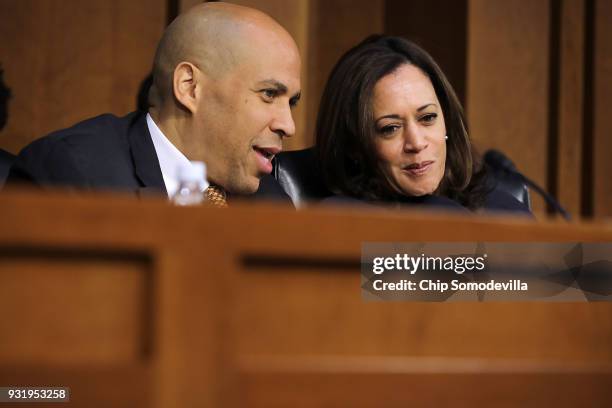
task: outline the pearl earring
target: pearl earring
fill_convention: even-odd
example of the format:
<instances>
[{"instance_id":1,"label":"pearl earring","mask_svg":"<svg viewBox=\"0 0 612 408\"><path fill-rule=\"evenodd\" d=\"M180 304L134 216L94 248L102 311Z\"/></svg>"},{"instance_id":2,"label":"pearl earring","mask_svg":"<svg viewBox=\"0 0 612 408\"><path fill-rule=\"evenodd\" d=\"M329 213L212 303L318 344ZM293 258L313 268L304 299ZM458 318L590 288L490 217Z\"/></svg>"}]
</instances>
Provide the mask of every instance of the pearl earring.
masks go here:
<instances>
[{"instance_id":1,"label":"pearl earring","mask_svg":"<svg viewBox=\"0 0 612 408\"><path fill-rule=\"evenodd\" d=\"M445 135L445 140L448 140L448 135Z\"/></svg>"}]
</instances>

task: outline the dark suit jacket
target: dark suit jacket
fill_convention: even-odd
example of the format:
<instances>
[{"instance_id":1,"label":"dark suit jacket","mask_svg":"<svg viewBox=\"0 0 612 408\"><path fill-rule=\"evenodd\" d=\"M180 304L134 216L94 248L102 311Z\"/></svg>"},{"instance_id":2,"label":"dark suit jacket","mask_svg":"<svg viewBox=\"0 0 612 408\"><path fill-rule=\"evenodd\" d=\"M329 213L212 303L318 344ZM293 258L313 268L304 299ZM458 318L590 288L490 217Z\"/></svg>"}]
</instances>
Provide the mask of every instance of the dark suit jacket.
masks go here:
<instances>
[{"instance_id":1,"label":"dark suit jacket","mask_svg":"<svg viewBox=\"0 0 612 408\"><path fill-rule=\"evenodd\" d=\"M354 198L345 196L333 196L323 200L322 204L334 204L364 205L380 207L407 208L413 208L417 207L457 212L470 213L468 209L455 201L443 196L424 195L417 197L404 197L400 200L391 202L368 202ZM493 190L487 195L486 200L481 210L488 212L508 212L530 216L532 215L529 209L509 194L498 190Z\"/></svg>"},{"instance_id":2,"label":"dark suit jacket","mask_svg":"<svg viewBox=\"0 0 612 408\"><path fill-rule=\"evenodd\" d=\"M45 186L56 186L115 191L131 191L140 194L167 194L159 163L146 121L146 113L134 112L120 118L110 114L105 114L79 123L70 128L57 131L33 142L22 150L11 168L7 182L11 184L27 182ZM275 181L264 180L259 194L289 200L287 196L277 195Z\"/></svg>"},{"instance_id":3,"label":"dark suit jacket","mask_svg":"<svg viewBox=\"0 0 612 408\"><path fill-rule=\"evenodd\" d=\"M15 156L8 152L0 148L0 187L2 187L8 175L9 170L15 158Z\"/></svg>"}]
</instances>

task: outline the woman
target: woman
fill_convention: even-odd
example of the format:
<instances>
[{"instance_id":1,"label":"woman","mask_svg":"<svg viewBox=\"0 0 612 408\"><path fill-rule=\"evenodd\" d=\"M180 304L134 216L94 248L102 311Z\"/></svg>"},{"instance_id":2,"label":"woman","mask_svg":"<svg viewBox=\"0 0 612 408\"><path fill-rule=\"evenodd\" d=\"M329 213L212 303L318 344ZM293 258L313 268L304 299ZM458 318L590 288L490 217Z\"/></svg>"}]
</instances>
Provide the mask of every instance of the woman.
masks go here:
<instances>
[{"instance_id":1,"label":"woman","mask_svg":"<svg viewBox=\"0 0 612 408\"><path fill-rule=\"evenodd\" d=\"M342 196L342 201L354 199L375 203L419 203L448 206L462 206L472 210L490 208L530 212L527 208L510 195L494 190L487 178L480 158L476 155L469 139L463 109L447 79L434 61L424 50L403 38L386 36L371 36L346 53L335 66L325 87L317 119L316 148L324 179L331 191Z\"/></svg>"}]
</instances>

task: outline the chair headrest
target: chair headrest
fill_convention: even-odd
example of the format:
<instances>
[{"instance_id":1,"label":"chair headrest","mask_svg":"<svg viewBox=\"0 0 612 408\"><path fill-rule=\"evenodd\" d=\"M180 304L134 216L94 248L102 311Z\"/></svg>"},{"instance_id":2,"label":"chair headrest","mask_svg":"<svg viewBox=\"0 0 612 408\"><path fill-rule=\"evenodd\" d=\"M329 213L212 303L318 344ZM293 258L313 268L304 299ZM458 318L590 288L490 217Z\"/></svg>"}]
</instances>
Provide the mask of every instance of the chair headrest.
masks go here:
<instances>
[{"instance_id":1,"label":"chair headrest","mask_svg":"<svg viewBox=\"0 0 612 408\"><path fill-rule=\"evenodd\" d=\"M332 195L325 185L317 163L314 148L308 148L302 150L283 152L275 156L273 172L274 176L285 191L290 197L296 208L304 207L307 203L319 201Z\"/></svg>"}]
</instances>

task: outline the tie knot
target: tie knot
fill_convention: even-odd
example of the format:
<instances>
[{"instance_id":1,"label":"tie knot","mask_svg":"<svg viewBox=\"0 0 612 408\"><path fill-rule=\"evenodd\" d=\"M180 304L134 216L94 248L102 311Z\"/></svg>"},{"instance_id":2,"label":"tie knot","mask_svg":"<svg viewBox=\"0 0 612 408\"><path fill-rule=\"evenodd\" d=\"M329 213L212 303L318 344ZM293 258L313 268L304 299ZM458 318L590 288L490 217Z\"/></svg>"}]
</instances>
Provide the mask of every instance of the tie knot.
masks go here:
<instances>
[{"instance_id":1,"label":"tie knot","mask_svg":"<svg viewBox=\"0 0 612 408\"><path fill-rule=\"evenodd\" d=\"M208 203L213 206L218 207L227 207L227 200L225 191L221 187L211 184L208 187L205 192Z\"/></svg>"}]
</instances>

